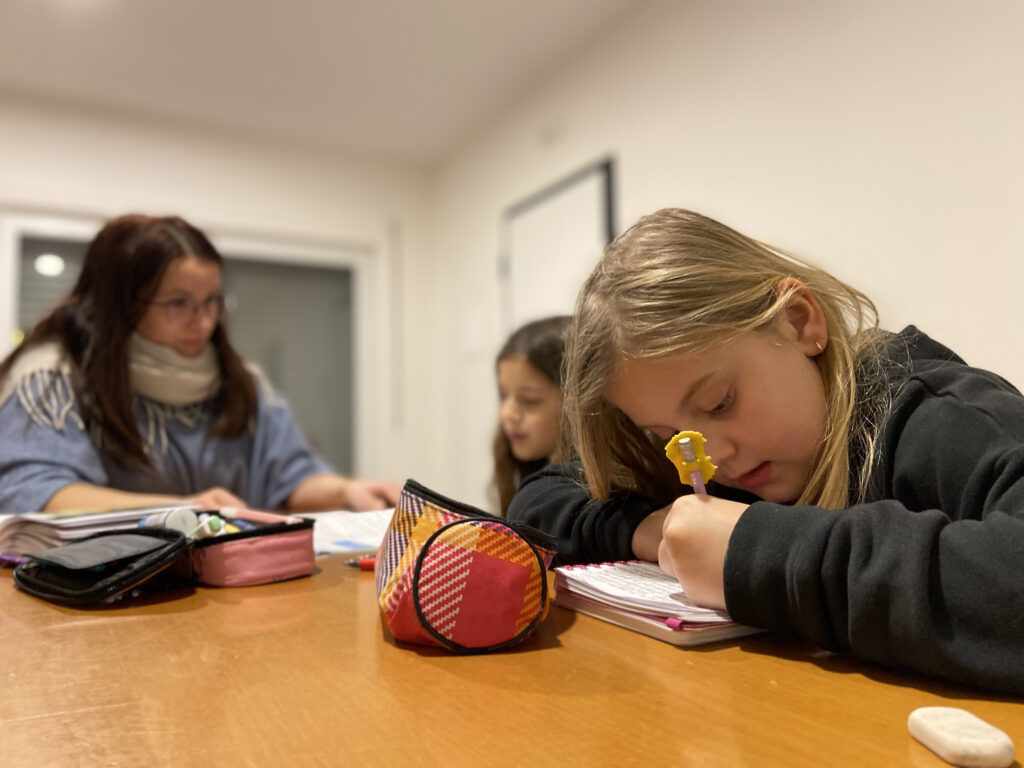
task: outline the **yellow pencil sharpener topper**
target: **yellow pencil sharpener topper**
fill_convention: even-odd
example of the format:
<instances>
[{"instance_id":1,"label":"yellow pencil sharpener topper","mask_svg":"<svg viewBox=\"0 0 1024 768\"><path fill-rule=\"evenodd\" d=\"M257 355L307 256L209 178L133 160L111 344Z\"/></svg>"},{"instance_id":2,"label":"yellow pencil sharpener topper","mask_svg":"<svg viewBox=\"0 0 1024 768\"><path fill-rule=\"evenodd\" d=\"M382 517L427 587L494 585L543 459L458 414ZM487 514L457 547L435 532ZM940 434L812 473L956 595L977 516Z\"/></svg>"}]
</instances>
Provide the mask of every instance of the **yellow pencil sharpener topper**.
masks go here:
<instances>
[{"instance_id":1,"label":"yellow pencil sharpener topper","mask_svg":"<svg viewBox=\"0 0 1024 768\"><path fill-rule=\"evenodd\" d=\"M709 482L717 468L705 453L705 439L701 433L694 431L681 431L672 437L665 447L666 456L677 468L681 482L696 487L698 478L703 483Z\"/></svg>"}]
</instances>

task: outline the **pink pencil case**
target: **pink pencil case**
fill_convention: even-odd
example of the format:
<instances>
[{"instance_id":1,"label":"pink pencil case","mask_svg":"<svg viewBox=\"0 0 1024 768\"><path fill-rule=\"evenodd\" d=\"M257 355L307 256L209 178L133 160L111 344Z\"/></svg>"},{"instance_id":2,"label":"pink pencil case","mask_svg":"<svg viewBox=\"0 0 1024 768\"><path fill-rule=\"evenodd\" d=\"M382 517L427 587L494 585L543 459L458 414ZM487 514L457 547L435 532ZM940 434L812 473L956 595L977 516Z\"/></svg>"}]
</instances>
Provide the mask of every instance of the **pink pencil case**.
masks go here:
<instances>
[{"instance_id":1,"label":"pink pencil case","mask_svg":"<svg viewBox=\"0 0 1024 768\"><path fill-rule=\"evenodd\" d=\"M199 540L194 543L190 551L192 568L195 580L203 585L229 587L250 586L285 580L312 574L315 569L315 555L313 541L314 520L297 517L263 512L248 514L244 511L238 511L236 519L248 524L249 529Z\"/></svg>"}]
</instances>

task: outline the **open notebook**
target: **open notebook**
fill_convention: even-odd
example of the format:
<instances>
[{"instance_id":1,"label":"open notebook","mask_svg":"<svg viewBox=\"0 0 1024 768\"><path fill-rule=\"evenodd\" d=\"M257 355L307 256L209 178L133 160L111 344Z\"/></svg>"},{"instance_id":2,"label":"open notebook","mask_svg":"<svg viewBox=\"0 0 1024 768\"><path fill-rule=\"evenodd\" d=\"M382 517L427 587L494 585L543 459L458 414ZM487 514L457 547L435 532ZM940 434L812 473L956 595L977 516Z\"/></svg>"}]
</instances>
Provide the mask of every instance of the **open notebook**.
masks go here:
<instances>
[{"instance_id":1,"label":"open notebook","mask_svg":"<svg viewBox=\"0 0 1024 768\"><path fill-rule=\"evenodd\" d=\"M677 580L663 572L656 564L639 561L621 561L592 565L561 566L554 569L555 604L574 610L679 646L688 646L730 639L763 631L759 629L736 623L724 612L698 606L687 598Z\"/></svg>"}]
</instances>

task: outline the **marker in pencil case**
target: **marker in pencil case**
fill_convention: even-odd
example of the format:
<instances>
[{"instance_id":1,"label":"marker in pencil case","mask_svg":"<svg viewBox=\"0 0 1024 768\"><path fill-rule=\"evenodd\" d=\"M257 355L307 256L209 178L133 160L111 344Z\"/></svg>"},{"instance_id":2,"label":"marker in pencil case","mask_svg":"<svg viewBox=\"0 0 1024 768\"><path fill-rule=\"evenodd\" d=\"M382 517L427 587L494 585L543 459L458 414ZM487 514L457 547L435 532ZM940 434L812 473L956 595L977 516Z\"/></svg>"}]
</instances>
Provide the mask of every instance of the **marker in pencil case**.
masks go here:
<instances>
[{"instance_id":1,"label":"marker in pencil case","mask_svg":"<svg viewBox=\"0 0 1024 768\"><path fill-rule=\"evenodd\" d=\"M712 478L717 467L705 453L705 439L701 433L693 431L682 431L673 436L665 446L666 457L676 466L681 482L693 486L696 493L703 495L707 494L705 483Z\"/></svg>"},{"instance_id":2,"label":"marker in pencil case","mask_svg":"<svg viewBox=\"0 0 1024 768\"><path fill-rule=\"evenodd\" d=\"M261 527L254 523L236 516L229 518L231 521L230 525L234 526L241 531L252 531Z\"/></svg>"},{"instance_id":3,"label":"marker in pencil case","mask_svg":"<svg viewBox=\"0 0 1024 768\"><path fill-rule=\"evenodd\" d=\"M190 508L178 508L147 516L138 522L139 527L159 527L181 531L187 538L198 539L238 532L240 528L227 524L216 513L202 512L198 514Z\"/></svg>"},{"instance_id":4,"label":"marker in pencil case","mask_svg":"<svg viewBox=\"0 0 1024 768\"><path fill-rule=\"evenodd\" d=\"M177 530L188 536L192 536L200 523L199 517L192 508L183 507L171 509L144 517L138 523L138 527L153 527Z\"/></svg>"},{"instance_id":5,"label":"marker in pencil case","mask_svg":"<svg viewBox=\"0 0 1024 768\"><path fill-rule=\"evenodd\" d=\"M188 534L191 538L202 539L227 533L225 522L219 516L206 513L200 513L198 524L192 532Z\"/></svg>"}]
</instances>

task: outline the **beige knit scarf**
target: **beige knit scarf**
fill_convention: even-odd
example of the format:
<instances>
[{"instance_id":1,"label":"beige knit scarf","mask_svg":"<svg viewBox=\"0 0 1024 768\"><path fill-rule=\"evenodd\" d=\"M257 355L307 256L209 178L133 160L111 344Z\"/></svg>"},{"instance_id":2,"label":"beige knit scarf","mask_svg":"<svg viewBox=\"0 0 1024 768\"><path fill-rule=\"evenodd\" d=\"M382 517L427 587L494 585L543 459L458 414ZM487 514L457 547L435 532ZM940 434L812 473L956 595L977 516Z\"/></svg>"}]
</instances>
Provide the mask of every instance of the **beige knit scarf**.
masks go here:
<instances>
[{"instance_id":1,"label":"beige knit scarf","mask_svg":"<svg viewBox=\"0 0 1024 768\"><path fill-rule=\"evenodd\" d=\"M220 387L220 373L215 351L208 343L195 358L184 357L168 347L150 341L134 332L129 341L129 371L133 391L149 399L173 408L195 405L211 398ZM73 410L74 392L71 383L71 367L60 342L46 342L34 346L22 353L0 385L0 408L15 394L34 422L60 431L69 417L82 426L81 420Z\"/></svg>"},{"instance_id":2,"label":"beige knit scarf","mask_svg":"<svg viewBox=\"0 0 1024 768\"><path fill-rule=\"evenodd\" d=\"M129 341L129 367L132 390L152 400L174 406L192 405L210 399L220 387L220 373L216 354L211 344L207 343L196 357L182 356L169 347L153 342L134 332Z\"/></svg>"}]
</instances>

